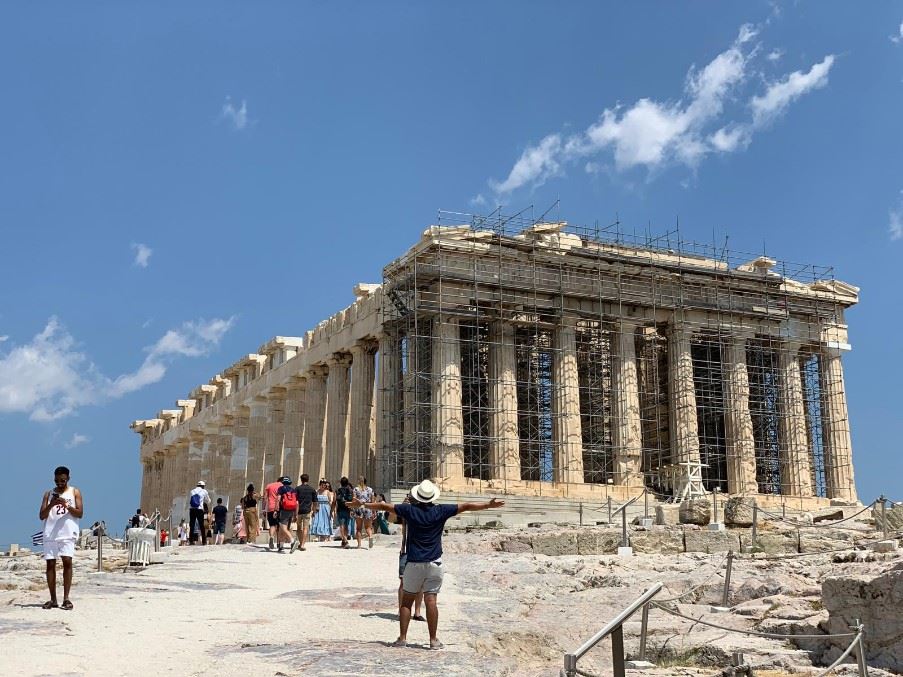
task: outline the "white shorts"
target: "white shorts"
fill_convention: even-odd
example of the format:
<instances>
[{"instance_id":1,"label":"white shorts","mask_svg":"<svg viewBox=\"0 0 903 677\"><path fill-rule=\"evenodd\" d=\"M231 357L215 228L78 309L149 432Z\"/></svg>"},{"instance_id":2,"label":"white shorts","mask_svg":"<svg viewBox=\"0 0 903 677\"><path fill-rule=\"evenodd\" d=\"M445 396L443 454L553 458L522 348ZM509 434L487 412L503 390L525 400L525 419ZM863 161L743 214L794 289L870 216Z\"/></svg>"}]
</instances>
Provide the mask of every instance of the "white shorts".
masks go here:
<instances>
[{"instance_id":1,"label":"white shorts","mask_svg":"<svg viewBox=\"0 0 903 677\"><path fill-rule=\"evenodd\" d=\"M74 557L75 551L75 545L76 541L73 539L67 539L63 540L54 540L44 541L43 546L44 560L54 560L60 557Z\"/></svg>"},{"instance_id":2,"label":"white shorts","mask_svg":"<svg viewBox=\"0 0 903 677\"><path fill-rule=\"evenodd\" d=\"M405 593L414 594L421 592L428 594L438 594L442 585L444 571L440 562L407 562L402 573L402 586Z\"/></svg>"}]
</instances>

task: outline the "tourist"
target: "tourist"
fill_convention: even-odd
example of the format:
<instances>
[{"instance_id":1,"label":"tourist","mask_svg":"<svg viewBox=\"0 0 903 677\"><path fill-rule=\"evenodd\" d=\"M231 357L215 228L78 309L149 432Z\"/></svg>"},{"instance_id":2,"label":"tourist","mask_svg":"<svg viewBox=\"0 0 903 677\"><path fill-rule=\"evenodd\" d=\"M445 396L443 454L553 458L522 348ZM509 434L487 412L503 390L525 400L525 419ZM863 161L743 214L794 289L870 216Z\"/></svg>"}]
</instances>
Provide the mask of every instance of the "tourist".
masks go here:
<instances>
[{"instance_id":1,"label":"tourist","mask_svg":"<svg viewBox=\"0 0 903 677\"><path fill-rule=\"evenodd\" d=\"M169 535L168 531L164 527L160 532L160 544L161 548L166 546Z\"/></svg>"},{"instance_id":2,"label":"tourist","mask_svg":"<svg viewBox=\"0 0 903 677\"><path fill-rule=\"evenodd\" d=\"M317 492L317 511L313 516L311 524L311 532L312 536L317 536L319 542L325 542L332 534L333 497L328 488L328 482L324 479L320 479Z\"/></svg>"},{"instance_id":3,"label":"tourist","mask_svg":"<svg viewBox=\"0 0 903 677\"><path fill-rule=\"evenodd\" d=\"M269 532L268 549L273 549L278 533L278 491L282 486L284 477L277 478L277 480L266 485L264 489L264 498L266 505L266 510L267 524Z\"/></svg>"},{"instance_id":4,"label":"tourist","mask_svg":"<svg viewBox=\"0 0 903 677\"><path fill-rule=\"evenodd\" d=\"M300 476L300 483L295 489L298 500L297 531L298 548L302 551L306 550L305 545L308 539L311 522L311 515L314 503L318 502L317 493L309 484L309 475L305 473Z\"/></svg>"},{"instance_id":5,"label":"tourist","mask_svg":"<svg viewBox=\"0 0 903 677\"><path fill-rule=\"evenodd\" d=\"M243 524L247 542L254 543L259 535L259 518L257 504L260 497L256 492L253 484L249 484L246 489L246 494L241 498L240 505L243 511Z\"/></svg>"},{"instance_id":6,"label":"tourist","mask_svg":"<svg viewBox=\"0 0 903 677\"><path fill-rule=\"evenodd\" d=\"M246 543L246 533L244 527L244 510L240 502L234 507L232 523L233 535L233 541L236 541L241 544Z\"/></svg>"},{"instance_id":7,"label":"tourist","mask_svg":"<svg viewBox=\"0 0 903 677\"><path fill-rule=\"evenodd\" d=\"M406 552L407 558L403 573L403 596L399 616L400 632L395 646L406 646L408 628L411 618L411 609L418 591L423 591L431 649L440 649L444 647L437 637L438 621L437 596L441 588L443 578L442 557L442 535L445 522L452 517L463 512L484 510L503 506L504 502L494 498L486 502L440 505L436 503L440 495L440 489L430 480L425 480L411 489L411 504L370 503L365 506L373 510L385 510L404 519L407 530ZM356 507L360 502L352 501L352 506Z\"/></svg>"},{"instance_id":8,"label":"tourist","mask_svg":"<svg viewBox=\"0 0 903 677\"><path fill-rule=\"evenodd\" d=\"M228 514L228 508L223 504L223 498L217 498L217 505L212 509L214 523L213 528L213 532L215 536L215 545L220 545L224 544L226 525Z\"/></svg>"},{"instance_id":9,"label":"tourist","mask_svg":"<svg viewBox=\"0 0 903 677\"><path fill-rule=\"evenodd\" d=\"M210 500L209 495L205 488L205 482L201 479L190 493L189 498L189 520L190 542L194 546L197 542L197 536L196 527L200 534L203 546L207 544L207 533L205 525L205 517Z\"/></svg>"},{"instance_id":10,"label":"tourist","mask_svg":"<svg viewBox=\"0 0 903 677\"><path fill-rule=\"evenodd\" d=\"M351 521L351 504L354 499L354 492L347 477L340 478L340 486L336 494L336 517L343 548L349 548L349 528Z\"/></svg>"},{"instance_id":11,"label":"tourist","mask_svg":"<svg viewBox=\"0 0 903 677\"><path fill-rule=\"evenodd\" d=\"M355 529L357 543L357 547L361 548L362 540L365 531L368 537L368 548L372 549L373 543L372 520L373 522L374 512L367 508L362 506L354 509ZM353 490L353 498L363 504L375 501L373 489L367 486L367 479L360 475L358 484Z\"/></svg>"},{"instance_id":12,"label":"tourist","mask_svg":"<svg viewBox=\"0 0 903 677\"><path fill-rule=\"evenodd\" d=\"M403 603L403 582L404 570L407 563L406 545L407 543L407 531L405 525L404 520L399 517L402 527L402 534L399 555L399 578L398 597L399 617ZM412 619L416 621L425 621L422 612L423 593L421 588L416 594L414 603ZM405 497L403 502L409 504L411 499L410 494ZM381 500L385 501L384 496Z\"/></svg>"},{"instance_id":13,"label":"tourist","mask_svg":"<svg viewBox=\"0 0 903 677\"><path fill-rule=\"evenodd\" d=\"M291 524L297 514L299 505L297 494L295 488L291 486L291 479L287 477L283 477L283 486L278 490L279 504L279 531L277 535L278 547L278 552L283 552L283 542L290 542L290 553L294 553L297 543L291 533Z\"/></svg>"},{"instance_id":14,"label":"tourist","mask_svg":"<svg viewBox=\"0 0 903 677\"><path fill-rule=\"evenodd\" d=\"M183 517L180 522L177 533L180 547L188 544L189 535L187 523Z\"/></svg>"},{"instance_id":15,"label":"tourist","mask_svg":"<svg viewBox=\"0 0 903 677\"><path fill-rule=\"evenodd\" d=\"M130 524L130 528L139 528L141 521L142 512L140 508L136 510L136 514L131 517Z\"/></svg>"},{"instance_id":16,"label":"tourist","mask_svg":"<svg viewBox=\"0 0 903 677\"><path fill-rule=\"evenodd\" d=\"M69 486L70 472L68 468L61 466L55 469L54 474L55 488L44 493L38 517L44 521L43 536L43 552L46 563L46 577L50 598L41 608L48 609L60 607L57 600L56 587L56 558L61 558L63 565L63 602L60 608L71 611L73 605L69 598L72 579L72 559L75 553L75 545L80 533L79 520L84 514L81 492L76 488Z\"/></svg>"}]
</instances>

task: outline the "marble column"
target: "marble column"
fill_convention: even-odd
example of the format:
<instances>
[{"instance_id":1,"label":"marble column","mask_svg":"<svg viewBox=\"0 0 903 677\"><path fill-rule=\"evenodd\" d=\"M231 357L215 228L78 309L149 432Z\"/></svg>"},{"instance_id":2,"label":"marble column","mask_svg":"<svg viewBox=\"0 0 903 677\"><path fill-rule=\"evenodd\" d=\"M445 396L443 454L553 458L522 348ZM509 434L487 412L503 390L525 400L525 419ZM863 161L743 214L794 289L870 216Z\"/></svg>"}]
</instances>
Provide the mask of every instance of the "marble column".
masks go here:
<instances>
[{"instance_id":1,"label":"marble column","mask_svg":"<svg viewBox=\"0 0 903 677\"><path fill-rule=\"evenodd\" d=\"M264 476L264 460L266 452L267 412L268 406L265 397L256 397L249 402L248 445L248 450L246 476L246 482L255 484L255 486L263 486L278 479L279 475L275 476Z\"/></svg>"},{"instance_id":2,"label":"marble column","mask_svg":"<svg viewBox=\"0 0 903 677\"><path fill-rule=\"evenodd\" d=\"M139 506L143 513L148 509L144 507L150 501L151 495L151 489L150 491L152 472L152 462L146 458L142 458L142 468L143 466L142 481L140 502Z\"/></svg>"},{"instance_id":3,"label":"marble column","mask_svg":"<svg viewBox=\"0 0 903 677\"><path fill-rule=\"evenodd\" d=\"M248 442L250 410L245 406L238 406L234 411L232 422L229 493L229 497L234 499L244 495L247 484L247 474L249 451ZM260 490L259 484L255 481L255 487Z\"/></svg>"},{"instance_id":4,"label":"marble column","mask_svg":"<svg viewBox=\"0 0 903 677\"><path fill-rule=\"evenodd\" d=\"M162 511L162 476L164 451L156 451L153 456L153 475L150 512L160 509Z\"/></svg>"},{"instance_id":5,"label":"marble column","mask_svg":"<svg viewBox=\"0 0 903 677\"><path fill-rule=\"evenodd\" d=\"M377 404L376 457L374 461L374 481L378 482L377 486L388 489L395 485L397 476L395 465L401 440L402 402L402 366L400 358L398 336L393 333L385 332L379 335L379 381L377 391Z\"/></svg>"},{"instance_id":6,"label":"marble column","mask_svg":"<svg viewBox=\"0 0 903 677\"><path fill-rule=\"evenodd\" d=\"M519 481L521 477L520 442L517 409L516 361L515 332L513 325L504 321L495 321L490 326L488 354L489 384L489 429L490 433L489 448L490 469L492 480Z\"/></svg>"},{"instance_id":7,"label":"marble column","mask_svg":"<svg viewBox=\"0 0 903 677\"><path fill-rule=\"evenodd\" d=\"M263 476L266 481L273 481L268 478L274 478L286 475L290 477L294 483L298 479L296 474L290 475L283 472L283 457L285 444L286 402L286 389L274 386L267 397L267 414L265 432L265 441L263 465Z\"/></svg>"},{"instance_id":8,"label":"marble column","mask_svg":"<svg viewBox=\"0 0 903 677\"><path fill-rule=\"evenodd\" d=\"M344 353L336 353L327 362L329 370L326 383L326 393L325 475L337 488L339 480L343 476L343 470L348 464L347 430L349 407L350 372L351 356Z\"/></svg>"},{"instance_id":9,"label":"marble column","mask_svg":"<svg viewBox=\"0 0 903 677\"><path fill-rule=\"evenodd\" d=\"M205 436L209 436L214 452L215 463L217 470L219 492L230 506L234 506L244 492L245 487L242 483L237 485L233 483L238 473L232 470L233 454L233 418L230 414L218 419ZM234 493L236 485L241 490L240 494Z\"/></svg>"},{"instance_id":10,"label":"marble column","mask_svg":"<svg viewBox=\"0 0 903 677\"><path fill-rule=\"evenodd\" d=\"M187 451L188 457L186 477L187 492L196 485L199 480L206 480L202 473L203 464L203 446L205 442L205 435L200 431L190 431L188 449Z\"/></svg>"},{"instance_id":11,"label":"marble column","mask_svg":"<svg viewBox=\"0 0 903 677\"><path fill-rule=\"evenodd\" d=\"M552 432L554 445L553 478L555 482L576 483L584 483L582 427L580 411L580 400L576 342L576 326L573 320L565 319L555 332L555 349L553 363Z\"/></svg>"},{"instance_id":12,"label":"marble column","mask_svg":"<svg viewBox=\"0 0 903 677\"><path fill-rule=\"evenodd\" d=\"M433 321L432 360L431 431L434 444L431 462L434 478L443 483L464 481L463 419L460 340L458 320L436 317Z\"/></svg>"},{"instance_id":13,"label":"marble column","mask_svg":"<svg viewBox=\"0 0 903 677\"><path fill-rule=\"evenodd\" d=\"M352 359L348 453L348 465L343 465L342 473L355 483L360 475L368 476L372 452L371 421L373 402L375 370L375 356L377 345L374 341L361 341L351 347ZM375 478L368 477L369 482L374 482Z\"/></svg>"},{"instance_id":14,"label":"marble column","mask_svg":"<svg viewBox=\"0 0 903 677\"><path fill-rule=\"evenodd\" d=\"M755 441L749 403L750 391L746 349L747 340L753 335L740 329L727 338L723 346L724 414L726 439L728 492L732 494L758 493L758 486L756 476Z\"/></svg>"},{"instance_id":15,"label":"marble column","mask_svg":"<svg viewBox=\"0 0 903 677\"><path fill-rule=\"evenodd\" d=\"M642 433L636 353L636 336L637 322L622 321L615 331L613 343L614 361L612 375L612 406L614 418L612 428L614 484L622 486L643 487L644 483L642 471Z\"/></svg>"},{"instance_id":16,"label":"marble column","mask_svg":"<svg viewBox=\"0 0 903 677\"><path fill-rule=\"evenodd\" d=\"M301 473L301 457L303 452L304 418L304 408L307 385L307 379L303 377L298 377L288 384L286 392L285 409L285 435L283 457L282 462L284 475L291 477L293 482L297 483ZM310 477L315 483L319 478Z\"/></svg>"},{"instance_id":17,"label":"marble column","mask_svg":"<svg viewBox=\"0 0 903 677\"><path fill-rule=\"evenodd\" d=\"M670 403L669 412L671 440L672 463L700 463L700 449L698 433L698 422L691 347L691 329L682 323L675 323L671 327L668 343L669 355L669 397Z\"/></svg>"},{"instance_id":18,"label":"marble column","mask_svg":"<svg viewBox=\"0 0 903 677\"><path fill-rule=\"evenodd\" d=\"M187 436L177 441L174 463L172 494L172 510L174 523L177 524L179 519L187 515L185 508L186 499L189 489L188 466L190 438Z\"/></svg>"},{"instance_id":19,"label":"marble column","mask_svg":"<svg viewBox=\"0 0 903 677\"><path fill-rule=\"evenodd\" d=\"M781 494L793 496L812 496L811 472L801 371L799 360L800 343L786 342L780 348L778 356L780 380L780 426L779 430L781 475Z\"/></svg>"},{"instance_id":20,"label":"marble column","mask_svg":"<svg viewBox=\"0 0 903 677\"><path fill-rule=\"evenodd\" d=\"M307 385L305 405L305 422L303 443L302 472L309 474L311 482L315 483L321 478L325 477L324 435L327 400L327 370L326 366L316 365L309 369L307 376ZM335 482L338 478L329 478Z\"/></svg>"},{"instance_id":21,"label":"marble column","mask_svg":"<svg viewBox=\"0 0 903 677\"><path fill-rule=\"evenodd\" d=\"M833 348L823 348L821 356L821 390L823 402L822 421L826 446L825 453L825 470L828 498L854 502L858 500L855 484L852 460L851 437L840 350Z\"/></svg>"}]
</instances>

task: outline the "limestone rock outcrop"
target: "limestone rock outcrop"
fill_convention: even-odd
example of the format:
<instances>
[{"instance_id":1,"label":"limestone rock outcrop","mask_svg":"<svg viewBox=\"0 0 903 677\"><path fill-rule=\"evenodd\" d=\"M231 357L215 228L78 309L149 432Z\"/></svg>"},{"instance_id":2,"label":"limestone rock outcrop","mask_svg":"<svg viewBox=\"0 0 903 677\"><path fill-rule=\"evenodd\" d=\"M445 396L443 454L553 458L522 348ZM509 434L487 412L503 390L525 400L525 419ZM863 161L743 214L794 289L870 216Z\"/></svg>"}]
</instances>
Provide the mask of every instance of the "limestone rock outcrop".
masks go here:
<instances>
[{"instance_id":1,"label":"limestone rock outcrop","mask_svg":"<svg viewBox=\"0 0 903 677\"><path fill-rule=\"evenodd\" d=\"M739 496L728 498L724 506L724 521L727 526L740 527L750 527L753 523L753 510L754 500L747 497Z\"/></svg>"},{"instance_id":2,"label":"limestone rock outcrop","mask_svg":"<svg viewBox=\"0 0 903 677\"><path fill-rule=\"evenodd\" d=\"M709 500L704 498L684 501L680 504L679 515L679 522L682 524L694 524L702 526L708 525L711 520L711 505Z\"/></svg>"}]
</instances>

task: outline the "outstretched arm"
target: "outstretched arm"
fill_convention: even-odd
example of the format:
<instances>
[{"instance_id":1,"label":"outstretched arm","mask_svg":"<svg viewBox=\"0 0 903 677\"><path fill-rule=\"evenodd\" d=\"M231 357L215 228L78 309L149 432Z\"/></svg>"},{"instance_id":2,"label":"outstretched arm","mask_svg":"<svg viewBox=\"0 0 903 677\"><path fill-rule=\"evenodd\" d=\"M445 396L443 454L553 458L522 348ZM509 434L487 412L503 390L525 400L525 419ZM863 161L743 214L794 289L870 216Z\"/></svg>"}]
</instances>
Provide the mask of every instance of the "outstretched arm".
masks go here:
<instances>
[{"instance_id":1,"label":"outstretched arm","mask_svg":"<svg viewBox=\"0 0 903 677\"><path fill-rule=\"evenodd\" d=\"M363 506L371 510L385 511L391 514L395 514L394 506L395 505L383 502L362 502L356 498L349 503L350 506L355 508Z\"/></svg>"},{"instance_id":2,"label":"outstretched arm","mask_svg":"<svg viewBox=\"0 0 903 677\"><path fill-rule=\"evenodd\" d=\"M461 513L471 511L478 511L502 507L505 502L495 498L493 498L486 502L473 502L458 504L458 513Z\"/></svg>"}]
</instances>

